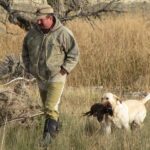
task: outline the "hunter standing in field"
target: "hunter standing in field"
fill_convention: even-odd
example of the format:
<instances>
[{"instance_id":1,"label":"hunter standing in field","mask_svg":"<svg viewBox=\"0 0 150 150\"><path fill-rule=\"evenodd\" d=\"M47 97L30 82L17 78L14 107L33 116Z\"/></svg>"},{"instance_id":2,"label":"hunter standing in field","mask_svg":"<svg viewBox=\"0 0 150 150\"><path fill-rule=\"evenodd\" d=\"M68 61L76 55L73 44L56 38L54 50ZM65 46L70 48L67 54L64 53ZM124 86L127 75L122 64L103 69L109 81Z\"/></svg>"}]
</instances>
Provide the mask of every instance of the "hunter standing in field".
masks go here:
<instances>
[{"instance_id":1,"label":"hunter standing in field","mask_svg":"<svg viewBox=\"0 0 150 150\"><path fill-rule=\"evenodd\" d=\"M35 21L36 23L34 27L29 31L24 40L22 55L23 60L26 72L31 73L37 80L42 101L44 106L45 116L46 116L43 134L43 139L49 143L51 139L55 136L58 126L59 113L58 109L60 101L61 96L63 91L66 80L67 75L73 70L76 65L78 61L79 55L79 51L78 46L71 31L67 28L61 24L61 23L58 19L54 14L53 8L49 5L43 5L38 8L36 14L37 16Z\"/></svg>"}]
</instances>

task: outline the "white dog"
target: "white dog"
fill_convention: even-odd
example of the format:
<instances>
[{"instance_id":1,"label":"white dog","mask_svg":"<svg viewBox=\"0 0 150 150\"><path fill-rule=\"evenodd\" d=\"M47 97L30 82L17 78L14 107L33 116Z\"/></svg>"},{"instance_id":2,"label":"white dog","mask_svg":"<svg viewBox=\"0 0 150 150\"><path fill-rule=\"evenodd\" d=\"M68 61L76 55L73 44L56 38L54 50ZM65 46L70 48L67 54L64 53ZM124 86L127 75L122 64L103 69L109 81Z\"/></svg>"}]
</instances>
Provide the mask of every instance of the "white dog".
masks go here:
<instances>
[{"instance_id":1,"label":"white dog","mask_svg":"<svg viewBox=\"0 0 150 150\"><path fill-rule=\"evenodd\" d=\"M111 122L113 122L118 128L122 128L122 127L129 131L130 131L132 123L133 124L135 124L141 126L146 116L146 112L147 113L145 105L148 100L150 100L150 94L147 95L144 99L140 100L132 100L120 101L120 99L115 95L111 93L105 93L102 98L102 102L104 103L108 102L111 104L113 112L113 116L106 116L103 122L103 128L107 134L111 133Z\"/></svg>"}]
</instances>

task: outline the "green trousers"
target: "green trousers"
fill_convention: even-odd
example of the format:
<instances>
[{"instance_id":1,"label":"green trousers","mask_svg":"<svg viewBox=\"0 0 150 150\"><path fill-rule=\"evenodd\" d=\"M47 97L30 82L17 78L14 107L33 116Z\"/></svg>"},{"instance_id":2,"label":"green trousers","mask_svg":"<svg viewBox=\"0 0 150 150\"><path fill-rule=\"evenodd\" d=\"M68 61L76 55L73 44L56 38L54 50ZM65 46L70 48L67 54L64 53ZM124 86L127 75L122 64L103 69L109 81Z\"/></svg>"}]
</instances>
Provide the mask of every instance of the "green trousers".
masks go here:
<instances>
[{"instance_id":1,"label":"green trousers","mask_svg":"<svg viewBox=\"0 0 150 150\"><path fill-rule=\"evenodd\" d=\"M59 75L57 75L51 79L49 81L47 84L42 83L42 81L37 82L39 83L39 89L41 98L43 103L44 109L46 116L57 121L59 117L59 105L62 93L63 93L64 85L65 85L66 75L61 76L63 75L57 74Z\"/></svg>"}]
</instances>

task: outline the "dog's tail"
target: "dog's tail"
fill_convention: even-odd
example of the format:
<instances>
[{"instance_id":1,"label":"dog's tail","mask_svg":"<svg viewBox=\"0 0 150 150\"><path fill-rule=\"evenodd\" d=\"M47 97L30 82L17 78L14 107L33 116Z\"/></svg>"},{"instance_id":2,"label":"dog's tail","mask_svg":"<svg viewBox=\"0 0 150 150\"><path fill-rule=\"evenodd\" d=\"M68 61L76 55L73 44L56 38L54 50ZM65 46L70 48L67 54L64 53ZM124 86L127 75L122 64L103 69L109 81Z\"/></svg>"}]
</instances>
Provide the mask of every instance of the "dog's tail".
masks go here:
<instances>
[{"instance_id":1,"label":"dog's tail","mask_svg":"<svg viewBox=\"0 0 150 150\"><path fill-rule=\"evenodd\" d=\"M142 101L144 104L147 103L148 100L149 102L150 98L150 92L146 97L142 99Z\"/></svg>"}]
</instances>

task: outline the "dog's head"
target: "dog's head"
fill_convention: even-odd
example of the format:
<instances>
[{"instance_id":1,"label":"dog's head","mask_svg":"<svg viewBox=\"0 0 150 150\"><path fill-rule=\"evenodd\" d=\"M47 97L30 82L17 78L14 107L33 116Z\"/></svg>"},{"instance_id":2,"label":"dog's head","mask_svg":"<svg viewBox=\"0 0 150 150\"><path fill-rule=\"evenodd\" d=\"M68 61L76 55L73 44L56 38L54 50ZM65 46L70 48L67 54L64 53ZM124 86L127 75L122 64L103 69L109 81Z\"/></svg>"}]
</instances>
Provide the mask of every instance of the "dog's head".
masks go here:
<instances>
[{"instance_id":1,"label":"dog's head","mask_svg":"<svg viewBox=\"0 0 150 150\"><path fill-rule=\"evenodd\" d=\"M112 105L112 107L113 109L116 105L118 100L119 102L120 100L120 98L115 95L111 93L104 93L101 99L102 103L104 103L104 104L108 102Z\"/></svg>"},{"instance_id":2,"label":"dog's head","mask_svg":"<svg viewBox=\"0 0 150 150\"><path fill-rule=\"evenodd\" d=\"M112 116L113 114L113 112L111 104L109 102L104 104L98 103L97 103L91 106L91 107L90 111L87 112L82 115L86 116L92 116L97 117L97 119L100 123L102 121L105 114Z\"/></svg>"}]
</instances>

